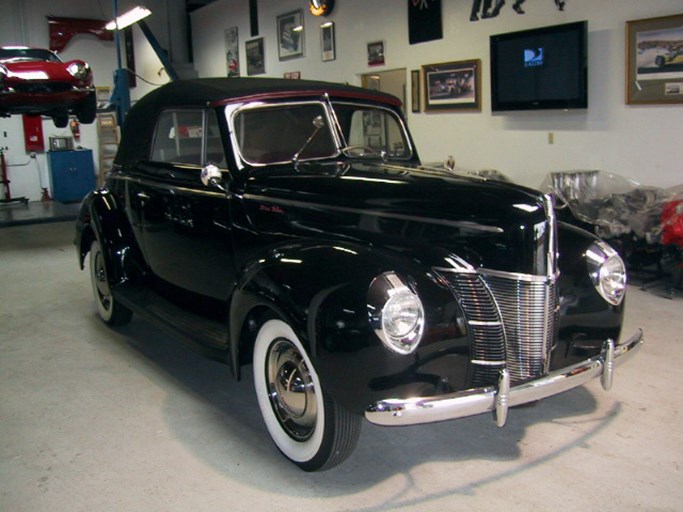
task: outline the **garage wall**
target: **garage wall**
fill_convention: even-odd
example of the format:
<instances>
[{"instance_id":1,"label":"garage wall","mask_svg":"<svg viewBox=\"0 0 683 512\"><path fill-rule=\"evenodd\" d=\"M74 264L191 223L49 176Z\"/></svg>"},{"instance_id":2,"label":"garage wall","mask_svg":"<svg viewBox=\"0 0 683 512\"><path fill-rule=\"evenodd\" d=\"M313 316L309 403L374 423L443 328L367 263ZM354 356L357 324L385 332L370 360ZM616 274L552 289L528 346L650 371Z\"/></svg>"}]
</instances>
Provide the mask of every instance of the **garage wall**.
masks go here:
<instances>
[{"instance_id":1,"label":"garage wall","mask_svg":"<svg viewBox=\"0 0 683 512\"><path fill-rule=\"evenodd\" d=\"M319 26L322 21L305 12L305 58L278 62L276 40L276 15L308 6L305 0L282 0L274 2L260 0L258 4L260 36L265 38L266 76L282 77L284 72L301 71L302 77L360 84L360 73L399 68L418 69L425 64L478 58L482 60L483 80L482 88L483 108L481 113L407 114L423 162L440 161L451 154L461 167L497 169L523 185L538 186L548 171L574 169L600 169L621 174L645 184L669 187L683 182L683 144L681 140L683 106L626 106L624 101L625 51L625 22L629 20L683 13L680 0L601 0L597 2L567 0L564 12L559 12L551 0L536 0L525 3L526 15L515 14L509 0L498 18L469 22L470 1L443 0L443 40L410 46L408 40L406 0L377 1L355 0L337 1L334 12L328 19L335 21L337 60L321 63ZM500 115L491 113L489 75L489 36L493 34L579 20L589 20L589 109L585 111L514 113ZM193 13L191 18L196 68L200 76L225 76L224 29L238 26L242 75L246 74L245 41L250 39L248 0L219 0ZM385 41L386 65L379 68L367 67L366 44L376 40ZM554 144L548 144L550 131L554 137Z\"/></svg>"},{"instance_id":2,"label":"garage wall","mask_svg":"<svg viewBox=\"0 0 683 512\"><path fill-rule=\"evenodd\" d=\"M107 21L113 17L113 0L81 1L83 0L0 0L2 7L0 18L0 45L24 45L49 48L48 15L64 17L102 19ZM27 197L33 201L41 199L42 187L50 189L46 157L44 153L37 154L35 159L31 159L25 150L21 115L8 118L0 118L0 146L8 148L6 153L13 197ZM188 62L185 9L183 0L150 0L143 3L154 13L146 21L160 43L177 62ZM113 73L117 66L114 41L102 41L93 36L77 34L59 55L65 60L79 58L91 64L97 86L113 86ZM133 29L136 73L151 83L139 79L136 87L131 89L131 98L133 102L153 88L168 81L166 73L161 71L162 65L139 29ZM96 170L98 166L98 143L95 125L81 125L81 146L93 150ZM69 128L61 129L55 128L51 119L43 117L43 128L46 144L50 135L71 135ZM124 12L139 3L133 0L118 0L119 12Z\"/></svg>"}]
</instances>

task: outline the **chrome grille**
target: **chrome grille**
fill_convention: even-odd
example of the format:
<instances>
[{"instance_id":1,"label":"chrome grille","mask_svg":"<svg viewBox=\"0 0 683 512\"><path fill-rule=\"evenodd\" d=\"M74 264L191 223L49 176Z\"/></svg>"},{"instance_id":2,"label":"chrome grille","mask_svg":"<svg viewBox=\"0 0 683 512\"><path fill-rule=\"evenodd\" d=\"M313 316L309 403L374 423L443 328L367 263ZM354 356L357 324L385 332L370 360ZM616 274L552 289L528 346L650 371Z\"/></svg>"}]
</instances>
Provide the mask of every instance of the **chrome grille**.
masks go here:
<instances>
[{"instance_id":1,"label":"chrome grille","mask_svg":"<svg viewBox=\"0 0 683 512\"><path fill-rule=\"evenodd\" d=\"M507 367L513 380L523 380L545 374L549 371L550 355L557 325L557 306L558 302L555 283L553 280L526 280L483 274L482 278L495 298L502 316L505 331Z\"/></svg>"},{"instance_id":2,"label":"chrome grille","mask_svg":"<svg viewBox=\"0 0 683 512\"><path fill-rule=\"evenodd\" d=\"M515 275L498 272L459 272L440 269L438 273L444 277L459 301L467 318L471 350L471 359L473 371L473 386L495 382L499 368L506 366L513 381L521 381L547 373L549 369L550 354L557 327L557 295L554 280L538 276Z\"/></svg>"}]
</instances>

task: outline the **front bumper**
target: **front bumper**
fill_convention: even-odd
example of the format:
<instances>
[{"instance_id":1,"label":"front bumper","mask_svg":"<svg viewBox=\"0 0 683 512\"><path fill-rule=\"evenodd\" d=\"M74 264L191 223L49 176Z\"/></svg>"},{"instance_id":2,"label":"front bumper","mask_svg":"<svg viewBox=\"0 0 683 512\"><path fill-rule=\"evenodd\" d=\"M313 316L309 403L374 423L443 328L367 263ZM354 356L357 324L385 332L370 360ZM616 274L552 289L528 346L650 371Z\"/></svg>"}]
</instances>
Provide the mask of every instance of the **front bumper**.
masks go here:
<instances>
[{"instance_id":1,"label":"front bumper","mask_svg":"<svg viewBox=\"0 0 683 512\"><path fill-rule=\"evenodd\" d=\"M511 387L508 370L501 370L498 385L472 389L433 397L418 397L406 399L387 399L374 403L366 409L365 416L371 423L388 426L397 426L436 422L466 417L494 411L497 425L502 427L506 422L508 408L539 400L575 388L595 378L600 377L604 389L609 390L612 383L614 368L632 357L643 344L643 333L640 329L623 344L615 345L614 340L607 340L600 355L527 382Z\"/></svg>"}]
</instances>

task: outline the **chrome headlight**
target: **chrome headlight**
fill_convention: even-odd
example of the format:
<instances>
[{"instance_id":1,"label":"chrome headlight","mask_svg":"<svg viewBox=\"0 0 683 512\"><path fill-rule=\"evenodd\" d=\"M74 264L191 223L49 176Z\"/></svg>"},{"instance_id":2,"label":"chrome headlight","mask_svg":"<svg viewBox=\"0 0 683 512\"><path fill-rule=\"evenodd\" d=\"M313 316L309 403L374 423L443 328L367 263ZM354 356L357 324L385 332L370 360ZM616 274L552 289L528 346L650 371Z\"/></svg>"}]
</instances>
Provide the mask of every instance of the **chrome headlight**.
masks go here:
<instances>
[{"instance_id":1,"label":"chrome headlight","mask_svg":"<svg viewBox=\"0 0 683 512\"><path fill-rule=\"evenodd\" d=\"M424 332L425 322L424 309L419 298L402 279L392 272L387 272L374 279L370 286L368 297L368 305L371 323L377 335L389 349L400 354L410 354L416 349Z\"/></svg>"},{"instance_id":2,"label":"chrome headlight","mask_svg":"<svg viewBox=\"0 0 683 512\"><path fill-rule=\"evenodd\" d=\"M609 303L616 306L621 303L625 295L627 278L625 266L623 261L616 251L604 242L599 241L593 243L586 252L586 257L589 275L592 282L599 294Z\"/></svg>"},{"instance_id":3,"label":"chrome headlight","mask_svg":"<svg viewBox=\"0 0 683 512\"><path fill-rule=\"evenodd\" d=\"M89 75L90 69L88 64L83 62L72 62L67 66L67 70L71 75L80 80L84 79Z\"/></svg>"}]
</instances>

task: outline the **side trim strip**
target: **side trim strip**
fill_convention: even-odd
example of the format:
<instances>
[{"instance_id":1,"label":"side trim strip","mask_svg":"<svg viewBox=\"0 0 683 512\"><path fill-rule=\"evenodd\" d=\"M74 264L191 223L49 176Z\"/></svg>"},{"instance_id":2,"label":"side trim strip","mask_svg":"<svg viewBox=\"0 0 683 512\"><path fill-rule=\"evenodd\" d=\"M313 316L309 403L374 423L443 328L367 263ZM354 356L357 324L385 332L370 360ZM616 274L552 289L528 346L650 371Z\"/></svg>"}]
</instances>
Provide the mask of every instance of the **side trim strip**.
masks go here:
<instances>
[{"instance_id":1,"label":"side trim strip","mask_svg":"<svg viewBox=\"0 0 683 512\"><path fill-rule=\"evenodd\" d=\"M362 215L369 215L400 220L420 222L450 227L454 227L476 231L481 231L495 233L503 233L503 229L496 226L489 226L467 221L450 221L442 219L430 218L387 212L381 212L363 209L329 205L317 203L310 203L287 199L270 197L245 193L244 198L248 200L260 201L287 206L307 208L313 207L322 210L332 211Z\"/></svg>"},{"instance_id":2,"label":"side trim strip","mask_svg":"<svg viewBox=\"0 0 683 512\"><path fill-rule=\"evenodd\" d=\"M108 178L121 180L162 189L186 193L190 193L214 197L226 197L225 193L209 190L205 190L173 185L156 181L148 180L127 176L111 176Z\"/></svg>"}]
</instances>

